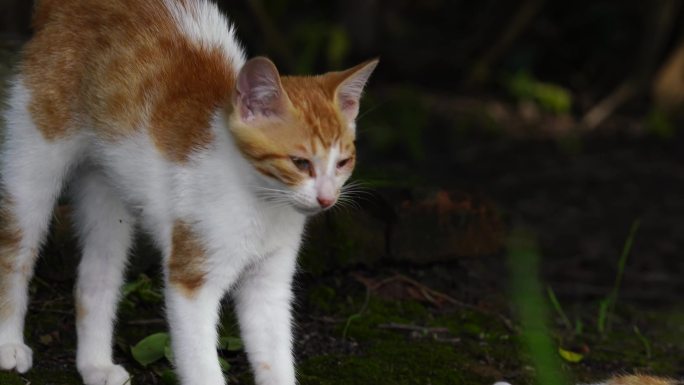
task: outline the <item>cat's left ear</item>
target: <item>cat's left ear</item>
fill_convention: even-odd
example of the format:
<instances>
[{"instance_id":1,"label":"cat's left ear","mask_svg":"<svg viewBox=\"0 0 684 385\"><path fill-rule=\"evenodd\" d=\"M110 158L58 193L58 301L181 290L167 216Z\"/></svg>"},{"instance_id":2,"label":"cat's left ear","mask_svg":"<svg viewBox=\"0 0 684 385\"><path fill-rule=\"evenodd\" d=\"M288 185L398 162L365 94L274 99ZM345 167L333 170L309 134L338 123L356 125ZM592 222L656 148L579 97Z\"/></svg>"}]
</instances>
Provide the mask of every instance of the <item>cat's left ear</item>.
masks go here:
<instances>
[{"instance_id":1,"label":"cat's left ear","mask_svg":"<svg viewBox=\"0 0 684 385\"><path fill-rule=\"evenodd\" d=\"M358 115L361 96L362 96L364 88L370 76L380 60L376 58L360 64L350 69L335 74L336 83L335 98L342 113L346 116L349 121L354 121Z\"/></svg>"},{"instance_id":2,"label":"cat's left ear","mask_svg":"<svg viewBox=\"0 0 684 385\"><path fill-rule=\"evenodd\" d=\"M276 67L273 62L264 57L258 57L248 60L241 69L236 80L236 87L233 96L233 103L243 120L249 122L259 118L274 118L283 116L288 104L288 100L281 83L280 76Z\"/></svg>"}]
</instances>

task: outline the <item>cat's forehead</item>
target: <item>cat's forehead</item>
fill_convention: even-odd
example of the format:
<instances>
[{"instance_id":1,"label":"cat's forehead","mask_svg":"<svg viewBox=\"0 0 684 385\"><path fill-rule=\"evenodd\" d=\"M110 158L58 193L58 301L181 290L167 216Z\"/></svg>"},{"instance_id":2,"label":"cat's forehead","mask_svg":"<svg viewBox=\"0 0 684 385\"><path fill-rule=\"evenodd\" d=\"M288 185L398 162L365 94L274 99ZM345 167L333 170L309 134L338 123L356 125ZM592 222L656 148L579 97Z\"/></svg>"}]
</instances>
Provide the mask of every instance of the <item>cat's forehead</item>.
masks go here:
<instances>
[{"instance_id":1,"label":"cat's forehead","mask_svg":"<svg viewBox=\"0 0 684 385\"><path fill-rule=\"evenodd\" d=\"M335 89L329 86L324 76L316 77L282 77L283 88L287 94L293 106L300 125L307 137L303 144L310 152L319 153L328 151L332 148L339 146L340 151L353 145L354 133L337 107L334 99Z\"/></svg>"}]
</instances>

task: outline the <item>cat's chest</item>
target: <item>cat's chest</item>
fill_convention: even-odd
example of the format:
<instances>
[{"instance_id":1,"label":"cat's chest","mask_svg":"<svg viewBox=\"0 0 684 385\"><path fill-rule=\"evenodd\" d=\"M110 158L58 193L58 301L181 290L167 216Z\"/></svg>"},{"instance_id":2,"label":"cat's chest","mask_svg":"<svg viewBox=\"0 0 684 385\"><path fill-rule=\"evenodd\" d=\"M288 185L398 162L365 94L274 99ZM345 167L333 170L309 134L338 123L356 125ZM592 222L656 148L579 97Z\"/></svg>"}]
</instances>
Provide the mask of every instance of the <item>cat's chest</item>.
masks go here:
<instances>
[{"instance_id":1,"label":"cat's chest","mask_svg":"<svg viewBox=\"0 0 684 385\"><path fill-rule=\"evenodd\" d=\"M297 247L300 241L305 221L305 217L289 209L271 209L261 206L257 202L252 207L247 206L240 221L232 222L237 227L234 232L237 236L235 240L238 244L238 249L251 255L258 256L269 255L284 247Z\"/></svg>"}]
</instances>

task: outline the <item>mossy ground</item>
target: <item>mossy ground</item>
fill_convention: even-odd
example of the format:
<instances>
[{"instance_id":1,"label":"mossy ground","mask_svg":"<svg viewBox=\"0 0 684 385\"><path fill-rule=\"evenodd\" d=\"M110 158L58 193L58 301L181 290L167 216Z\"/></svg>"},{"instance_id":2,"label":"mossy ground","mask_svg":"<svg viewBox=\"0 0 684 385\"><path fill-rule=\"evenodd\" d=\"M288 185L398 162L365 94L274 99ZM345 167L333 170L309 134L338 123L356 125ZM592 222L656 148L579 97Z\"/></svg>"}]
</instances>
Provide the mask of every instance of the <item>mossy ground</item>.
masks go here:
<instances>
[{"instance_id":1,"label":"mossy ground","mask_svg":"<svg viewBox=\"0 0 684 385\"><path fill-rule=\"evenodd\" d=\"M438 306L422 300L390 296L386 293L369 291L352 275L343 274L325 283L306 283L299 288L298 321L299 380L302 385L386 384L391 385L489 384L504 378L517 385L532 384L535 376L525 352L520 348L518 331L509 329L500 316L508 316L507 308ZM555 341L566 348L582 351L581 347L589 347L580 363L563 363L563 369L573 380L584 381L600 379L614 372L635 371L674 376L682 373L684 350L679 341L684 341L684 309L645 310L637 306L622 303L618 308L611 332L603 336L594 331L595 312L591 306L572 309L585 321L584 330L578 334L570 333L560 324L553 327ZM35 352L36 366L27 375L0 372L0 384L80 384L74 365L75 341L69 281L48 286L33 283L34 296L27 324L27 338ZM164 362L145 369L132 359L128 348L147 335L165 330L160 303L133 296L124 300L119 321L116 356L135 376L132 384L165 383L159 375L168 365ZM233 366L229 375L232 384L253 384L243 352L225 356ZM235 333L235 322L229 310L224 316L223 332ZM490 293L490 300L505 293ZM634 324L639 326L641 336L634 332Z\"/></svg>"}]
</instances>

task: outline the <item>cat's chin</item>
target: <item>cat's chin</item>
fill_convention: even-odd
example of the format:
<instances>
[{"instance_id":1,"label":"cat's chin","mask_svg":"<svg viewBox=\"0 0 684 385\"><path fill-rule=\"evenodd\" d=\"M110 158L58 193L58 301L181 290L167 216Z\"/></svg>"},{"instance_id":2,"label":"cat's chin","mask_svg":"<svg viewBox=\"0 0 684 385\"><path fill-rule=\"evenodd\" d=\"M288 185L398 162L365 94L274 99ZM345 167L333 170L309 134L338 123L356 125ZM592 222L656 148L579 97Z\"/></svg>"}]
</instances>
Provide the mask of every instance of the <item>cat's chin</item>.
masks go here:
<instances>
[{"instance_id":1,"label":"cat's chin","mask_svg":"<svg viewBox=\"0 0 684 385\"><path fill-rule=\"evenodd\" d=\"M311 208L313 207L307 207L295 205L293 205L293 208L299 213L308 216L312 216L322 212L326 210L319 207Z\"/></svg>"}]
</instances>

